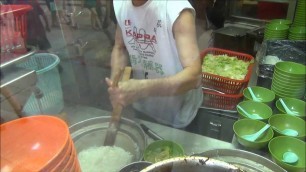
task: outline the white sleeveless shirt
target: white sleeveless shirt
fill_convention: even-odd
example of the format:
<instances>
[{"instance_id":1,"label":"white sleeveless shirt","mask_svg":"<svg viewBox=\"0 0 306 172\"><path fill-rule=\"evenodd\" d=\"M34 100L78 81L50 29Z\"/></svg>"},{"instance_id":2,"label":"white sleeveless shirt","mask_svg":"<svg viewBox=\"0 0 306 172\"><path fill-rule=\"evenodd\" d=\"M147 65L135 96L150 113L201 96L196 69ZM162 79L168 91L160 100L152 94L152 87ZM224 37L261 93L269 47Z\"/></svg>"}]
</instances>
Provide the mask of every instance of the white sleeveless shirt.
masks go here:
<instances>
[{"instance_id":1,"label":"white sleeveless shirt","mask_svg":"<svg viewBox=\"0 0 306 172\"><path fill-rule=\"evenodd\" d=\"M195 11L187 0L149 0L141 6L136 7L132 4L132 0L114 0L114 8L118 24L121 28L124 42L128 52L133 71L133 79L147 79L162 78L168 76L174 75L183 70L183 66L181 64L172 30L174 23L183 9L191 9L195 15ZM160 97L149 97L141 100L133 104L134 108L146 114L155 119L159 122L179 128L184 127L192 121L202 103L203 96L202 93L201 88L191 90L184 94L178 96Z\"/></svg>"}]
</instances>

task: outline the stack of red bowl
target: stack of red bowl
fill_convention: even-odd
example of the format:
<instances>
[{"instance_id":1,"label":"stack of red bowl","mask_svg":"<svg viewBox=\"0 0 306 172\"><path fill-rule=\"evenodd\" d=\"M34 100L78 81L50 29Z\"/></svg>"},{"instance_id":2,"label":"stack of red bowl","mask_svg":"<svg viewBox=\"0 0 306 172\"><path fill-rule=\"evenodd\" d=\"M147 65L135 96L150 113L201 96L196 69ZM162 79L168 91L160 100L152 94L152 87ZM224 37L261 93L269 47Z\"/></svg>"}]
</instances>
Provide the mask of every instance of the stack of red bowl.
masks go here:
<instances>
[{"instance_id":1,"label":"stack of red bowl","mask_svg":"<svg viewBox=\"0 0 306 172\"><path fill-rule=\"evenodd\" d=\"M3 124L1 126L1 171L31 172L34 171L71 171L76 172L81 171L74 145L69 132L69 128L64 121L54 116L38 115L39 116L34 116L17 119Z\"/></svg>"}]
</instances>

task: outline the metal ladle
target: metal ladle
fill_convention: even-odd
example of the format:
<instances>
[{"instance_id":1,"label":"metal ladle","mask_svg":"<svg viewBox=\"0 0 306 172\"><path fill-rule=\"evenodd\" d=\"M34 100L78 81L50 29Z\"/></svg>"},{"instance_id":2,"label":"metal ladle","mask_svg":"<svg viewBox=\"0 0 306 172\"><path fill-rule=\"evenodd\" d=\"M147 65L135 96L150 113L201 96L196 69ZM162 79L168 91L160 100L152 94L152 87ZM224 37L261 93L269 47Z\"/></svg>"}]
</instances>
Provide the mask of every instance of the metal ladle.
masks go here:
<instances>
[{"instance_id":1,"label":"metal ladle","mask_svg":"<svg viewBox=\"0 0 306 172\"><path fill-rule=\"evenodd\" d=\"M294 153L290 151L288 151L283 154L283 158L282 161L286 163L292 164L297 162L299 159L299 157Z\"/></svg>"},{"instance_id":2,"label":"metal ladle","mask_svg":"<svg viewBox=\"0 0 306 172\"><path fill-rule=\"evenodd\" d=\"M277 131L278 131L278 132L288 136L294 136L292 137L297 136L298 136L299 133L297 133L299 132L293 129L288 129L280 130L275 127L272 128Z\"/></svg>"},{"instance_id":3,"label":"metal ladle","mask_svg":"<svg viewBox=\"0 0 306 172\"><path fill-rule=\"evenodd\" d=\"M244 110L241 106L237 105L237 109L238 108L247 116L251 119L263 119L260 115L256 114L250 114Z\"/></svg>"}]
</instances>

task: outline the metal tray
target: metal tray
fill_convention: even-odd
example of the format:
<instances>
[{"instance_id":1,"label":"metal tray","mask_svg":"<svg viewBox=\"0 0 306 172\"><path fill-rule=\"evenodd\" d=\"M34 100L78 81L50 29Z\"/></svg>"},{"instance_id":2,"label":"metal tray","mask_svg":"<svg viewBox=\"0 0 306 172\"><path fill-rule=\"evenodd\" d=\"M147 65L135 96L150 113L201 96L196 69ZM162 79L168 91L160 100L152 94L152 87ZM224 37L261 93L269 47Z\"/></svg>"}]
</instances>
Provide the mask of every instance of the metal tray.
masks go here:
<instances>
[{"instance_id":1,"label":"metal tray","mask_svg":"<svg viewBox=\"0 0 306 172\"><path fill-rule=\"evenodd\" d=\"M249 172L286 172L286 170L285 170L270 160L262 156L258 155L254 153L236 149L215 149L217 150L212 150L204 152L199 154L195 154L195 156L202 156L211 158L227 162L228 163L232 164L240 168L241 170Z\"/></svg>"}]
</instances>

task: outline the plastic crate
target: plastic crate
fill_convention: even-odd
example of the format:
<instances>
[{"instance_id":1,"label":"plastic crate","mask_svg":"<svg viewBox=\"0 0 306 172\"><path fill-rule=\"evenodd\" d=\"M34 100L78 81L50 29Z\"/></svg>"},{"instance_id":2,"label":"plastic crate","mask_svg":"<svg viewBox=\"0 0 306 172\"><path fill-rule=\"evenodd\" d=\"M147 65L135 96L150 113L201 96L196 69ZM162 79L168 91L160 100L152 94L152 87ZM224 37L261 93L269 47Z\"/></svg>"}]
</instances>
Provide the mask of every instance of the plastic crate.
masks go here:
<instances>
[{"instance_id":1,"label":"plastic crate","mask_svg":"<svg viewBox=\"0 0 306 172\"><path fill-rule=\"evenodd\" d=\"M42 92L42 97L37 99L34 93L30 96L23 108L26 115L45 114L59 114L62 110L64 106L63 94L61 84L60 75L57 66L60 62L60 60L58 56L54 54L46 53L38 53L31 56L28 61L19 64L16 66L36 71L37 76L37 80L36 87Z\"/></svg>"},{"instance_id":2,"label":"plastic crate","mask_svg":"<svg viewBox=\"0 0 306 172\"><path fill-rule=\"evenodd\" d=\"M12 20L10 21L12 22L7 25L12 25L14 29L13 31L18 32L20 32L22 37L25 39L27 38L27 23L26 16L27 12L33 9L32 6L28 5L1 5L0 9L1 13L1 18L3 17L7 17L12 14L13 14L14 20Z\"/></svg>"},{"instance_id":3,"label":"plastic crate","mask_svg":"<svg viewBox=\"0 0 306 172\"><path fill-rule=\"evenodd\" d=\"M0 43L1 51L1 63L3 63L12 60L14 56L10 55L13 54L23 54L27 52L26 46L27 32L27 12L31 10L32 10L32 6L28 5L1 5L0 8L0 25L1 39Z\"/></svg>"},{"instance_id":4,"label":"plastic crate","mask_svg":"<svg viewBox=\"0 0 306 172\"><path fill-rule=\"evenodd\" d=\"M212 74L205 72L202 73L202 82L203 86L217 90L227 94L237 94L241 93L243 89L247 87L249 81L251 76L253 65L253 63L249 63L251 64L248 67L248 71L244 79L242 80L237 80L224 77ZM220 55L226 55L236 57L240 60L242 60L250 62L254 61L254 60L253 56L246 54L233 51L216 48L208 48L204 50L200 54L203 62L204 59L207 54Z\"/></svg>"},{"instance_id":5,"label":"plastic crate","mask_svg":"<svg viewBox=\"0 0 306 172\"><path fill-rule=\"evenodd\" d=\"M217 109L228 110L233 110L235 109L237 104L243 100L243 95L242 93L238 94L223 94L216 92L204 89L203 90L203 106L205 107L209 107Z\"/></svg>"}]
</instances>

